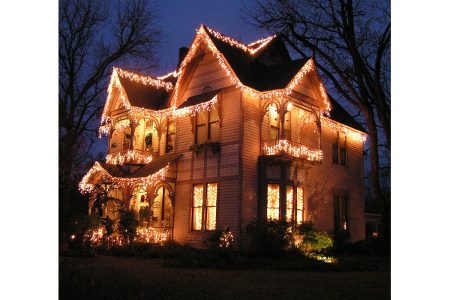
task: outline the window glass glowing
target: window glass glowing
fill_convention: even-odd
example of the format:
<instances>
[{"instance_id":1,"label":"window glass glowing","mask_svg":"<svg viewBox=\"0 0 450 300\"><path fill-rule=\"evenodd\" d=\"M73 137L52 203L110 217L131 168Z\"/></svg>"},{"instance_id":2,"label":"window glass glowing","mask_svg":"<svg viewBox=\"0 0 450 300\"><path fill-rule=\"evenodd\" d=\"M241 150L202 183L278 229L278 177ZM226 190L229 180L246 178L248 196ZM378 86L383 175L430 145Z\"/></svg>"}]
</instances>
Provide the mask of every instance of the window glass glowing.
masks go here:
<instances>
[{"instance_id":1,"label":"window glass glowing","mask_svg":"<svg viewBox=\"0 0 450 300\"><path fill-rule=\"evenodd\" d=\"M268 184L267 208L267 219L279 220L279 185L277 184Z\"/></svg>"}]
</instances>

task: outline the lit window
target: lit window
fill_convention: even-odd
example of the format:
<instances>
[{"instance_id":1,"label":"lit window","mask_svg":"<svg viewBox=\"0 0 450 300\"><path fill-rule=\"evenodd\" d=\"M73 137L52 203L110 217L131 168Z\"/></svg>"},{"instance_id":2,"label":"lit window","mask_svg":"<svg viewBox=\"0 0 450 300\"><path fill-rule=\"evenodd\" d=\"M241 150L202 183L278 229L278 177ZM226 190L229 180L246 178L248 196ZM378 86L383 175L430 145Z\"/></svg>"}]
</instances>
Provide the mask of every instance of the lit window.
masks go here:
<instances>
[{"instance_id":1,"label":"lit window","mask_svg":"<svg viewBox=\"0 0 450 300\"><path fill-rule=\"evenodd\" d=\"M270 107L269 105L269 120L270 118L269 124L270 128L269 129L269 139L272 140L277 140L281 138L281 133L282 129L280 125L280 117L275 106L271 105ZM287 111L285 114L284 122L283 126L284 130L284 135L285 135L284 139L289 140L291 140L291 111Z\"/></svg>"},{"instance_id":2,"label":"lit window","mask_svg":"<svg viewBox=\"0 0 450 300\"><path fill-rule=\"evenodd\" d=\"M285 139L291 141L291 112L289 111L285 113L284 128Z\"/></svg>"},{"instance_id":3,"label":"lit window","mask_svg":"<svg viewBox=\"0 0 450 300\"><path fill-rule=\"evenodd\" d=\"M175 135L176 127L174 119L169 121L167 136L167 152L174 150Z\"/></svg>"},{"instance_id":4,"label":"lit window","mask_svg":"<svg viewBox=\"0 0 450 300\"><path fill-rule=\"evenodd\" d=\"M278 140L279 138L279 120L277 110L275 106L271 105L270 107L269 105L269 116L270 120L269 125L270 126L269 131L269 139L272 140Z\"/></svg>"},{"instance_id":5,"label":"lit window","mask_svg":"<svg viewBox=\"0 0 450 300\"><path fill-rule=\"evenodd\" d=\"M334 213L334 225L335 231L342 230L340 229L347 230L348 228L348 224L347 203L347 197L343 196L334 195L333 197Z\"/></svg>"},{"instance_id":6,"label":"lit window","mask_svg":"<svg viewBox=\"0 0 450 300\"><path fill-rule=\"evenodd\" d=\"M347 148L346 135L343 133L336 130L333 130L332 135L332 155L333 163L334 163L346 166L347 156Z\"/></svg>"},{"instance_id":7,"label":"lit window","mask_svg":"<svg viewBox=\"0 0 450 300\"><path fill-rule=\"evenodd\" d=\"M207 185L207 191L206 222L206 230L215 230L216 228L216 217L217 195L217 183L212 183Z\"/></svg>"},{"instance_id":8,"label":"lit window","mask_svg":"<svg viewBox=\"0 0 450 300\"><path fill-rule=\"evenodd\" d=\"M194 185L194 189L193 210L193 230L201 230L202 228L202 222L203 202L203 185L201 184L197 184L199 185Z\"/></svg>"},{"instance_id":9,"label":"lit window","mask_svg":"<svg viewBox=\"0 0 450 300\"><path fill-rule=\"evenodd\" d=\"M299 224L303 222L304 200L304 193L303 188L299 187L297 187L297 224Z\"/></svg>"},{"instance_id":10,"label":"lit window","mask_svg":"<svg viewBox=\"0 0 450 300\"><path fill-rule=\"evenodd\" d=\"M194 185L193 214L193 221L192 230L203 230L203 220L207 221L206 222L205 227L206 230L215 230L216 228L217 197L217 183L208 183L206 190L206 204L204 201L204 184L198 184ZM204 217L203 212L207 213Z\"/></svg>"},{"instance_id":11,"label":"lit window","mask_svg":"<svg viewBox=\"0 0 450 300\"><path fill-rule=\"evenodd\" d=\"M290 223L293 219L294 199L294 187L292 186L287 186L286 197L286 220Z\"/></svg>"},{"instance_id":12,"label":"lit window","mask_svg":"<svg viewBox=\"0 0 450 300\"><path fill-rule=\"evenodd\" d=\"M278 220L279 218L279 185L277 184L268 184L267 215L267 219L269 219Z\"/></svg>"},{"instance_id":13,"label":"lit window","mask_svg":"<svg viewBox=\"0 0 450 300\"><path fill-rule=\"evenodd\" d=\"M210 106L210 111L205 110L196 114L195 119L195 144L201 144L205 143L208 139L215 142L220 140L220 121L219 117L218 102Z\"/></svg>"}]
</instances>

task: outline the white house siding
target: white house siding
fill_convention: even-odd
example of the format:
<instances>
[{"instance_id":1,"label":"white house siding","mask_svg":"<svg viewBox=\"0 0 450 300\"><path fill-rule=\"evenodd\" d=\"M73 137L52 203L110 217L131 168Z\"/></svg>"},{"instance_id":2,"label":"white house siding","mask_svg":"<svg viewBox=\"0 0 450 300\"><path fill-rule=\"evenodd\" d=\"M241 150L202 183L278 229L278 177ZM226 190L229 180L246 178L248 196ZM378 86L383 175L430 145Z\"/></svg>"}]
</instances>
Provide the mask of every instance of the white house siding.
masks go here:
<instances>
[{"instance_id":1,"label":"white house siding","mask_svg":"<svg viewBox=\"0 0 450 300\"><path fill-rule=\"evenodd\" d=\"M186 91L182 97L183 100L196 95L201 94L206 86L210 86L212 91L213 90L226 87L231 85L230 81L226 73L220 66L217 59L213 55L210 51L209 51L198 65L192 78L188 86Z\"/></svg>"},{"instance_id":2,"label":"white house siding","mask_svg":"<svg viewBox=\"0 0 450 300\"><path fill-rule=\"evenodd\" d=\"M307 178L307 184L305 190L305 198L307 202L307 213L308 219L313 220L317 225L319 230L332 232L334 229L333 189L341 189L349 192L348 198L349 228L352 242L365 238L364 207L363 162L363 147L362 143L348 139L347 154L347 166L343 166L332 163L331 129L322 127L322 149L324 154L324 158L321 166L315 166L308 171Z\"/></svg>"},{"instance_id":3,"label":"white house siding","mask_svg":"<svg viewBox=\"0 0 450 300\"><path fill-rule=\"evenodd\" d=\"M308 77L306 76L304 76L302 80L296 85L294 86L293 90L309 97L312 99L317 100L316 94L315 94L310 81ZM313 101L312 104L315 104Z\"/></svg>"},{"instance_id":4,"label":"white house siding","mask_svg":"<svg viewBox=\"0 0 450 300\"><path fill-rule=\"evenodd\" d=\"M242 164L243 162L242 173L242 229L243 235L242 246L244 247L249 244L248 236L245 234L246 226L257 216L258 194L258 158L260 151L261 125L261 121L260 117L261 113L260 103L258 99L254 99L243 92L243 103L242 107L243 111L243 129L242 152Z\"/></svg>"}]
</instances>

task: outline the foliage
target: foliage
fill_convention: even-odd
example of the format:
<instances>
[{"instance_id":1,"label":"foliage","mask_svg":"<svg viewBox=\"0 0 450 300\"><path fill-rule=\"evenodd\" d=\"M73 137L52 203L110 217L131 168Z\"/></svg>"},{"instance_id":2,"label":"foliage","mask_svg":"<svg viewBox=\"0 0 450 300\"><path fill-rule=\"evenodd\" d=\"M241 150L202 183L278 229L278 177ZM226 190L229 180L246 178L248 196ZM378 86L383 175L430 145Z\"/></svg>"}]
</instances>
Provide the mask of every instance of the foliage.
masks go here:
<instances>
[{"instance_id":1,"label":"foliage","mask_svg":"<svg viewBox=\"0 0 450 300\"><path fill-rule=\"evenodd\" d=\"M213 154L218 154L216 153L220 152L221 147L221 143L219 142L214 142L210 140L208 140L204 143L200 144L194 144L189 147L189 151L195 151L197 155L197 157L199 152L204 150L211 149L211 150Z\"/></svg>"},{"instance_id":2,"label":"foliage","mask_svg":"<svg viewBox=\"0 0 450 300\"><path fill-rule=\"evenodd\" d=\"M211 250L216 250L220 248L232 248L233 246L233 236L228 227L226 226L223 228L214 230L204 241L203 244L204 244L206 249Z\"/></svg>"},{"instance_id":3,"label":"foliage","mask_svg":"<svg viewBox=\"0 0 450 300\"><path fill-rule=\"evenodd\" d=\"M92 166L93 151L97 142L97 129L107 93L108 82L113 66L126 66L137 71L153 70L157 65L156 51L161 42L162 32L156 23L159 18L159 8L150 1L134 0L62 0L59 4L59 114L59 171L60 229L64 232L60 236L67 238L71 219L78 214L77 206L83 204L84 213L87 209L87 201L81 203L78 190L79 177Z\"/></svg>"},{"instance_id":4,"label":"foliage","mask_svg":"<svg viewBox=\"0 0 450 300\"><path fill-rule=\"evenodd\" d=\"M120 209L119 212L118 231L126 238L124 239L128 239L131 241L133 240L136 234L137 227L139 226L138 214L134 210L126 209Z\"/></svg>"},{"instance_id":5,"label":"foliage","mask_svg":"<svg viewBox=\"0 0 450 300\"><path fill-rule=\"evenodd\" d=\"M334 241L333 250L337 252L342 252L345 248L350 238L350 234L348 230L340 229L334 233Z\"/></svg>"},{"instance_id":6,"label":"foliage","mask_svg":"<svg viewBox=\"0 0 450 300\"><path fill-rule=\"evenodd\" d=\"M284 220L255 220L248 224L247 229L247 233L250 237L252 247L258 252L264 255L274 256L282 254L286 250L291 248L294 240L291 229L293 224Z\"/></svg>"},{"instance_id":7,"label":"foliage","mask_svg":"<svg viewBox=\"0 0 450 300\"><path fill-rule=\"evenodd\" d=\"M150 207L151 206L143 206L145 207L140 207L139 212L139 217L140 221L148 221L150 216L154 215L153 214L153 212Z\"/></svg>"},{"instance_id":8,"label":"foliage","mask_svg":"<svg viewBox=\"0 0 450 300\"><path fill-rule=\"evenodd\" d=\"M150 133L146 135L145 138L145 143L147 147L148 147L152 145L153 138L152 133Z\"/></svg>"},{"instance_id":9,"label":"foliage","mask_svg":"<svg viewBox=\"0 0 450 300\"><path fill-rule=\"evenodd\" d=\"M333 246L333 242L332 238L328 236L327 232L318 232L313 222L311 221L307 221L297 226L295 233L301 237L301 243L299 247L300 250L305 253L319 252L325 249L329 248Z\"/></svg>"},{"instance_id":10,"label":"foliage","mask_svg":"<svg viewBox=\"0 0 450 300\"><path fill-rule=\"evenodd\" d=\"M219 152L220 152L221 146L220 142L215 142L208 140L204 143L209 147L210 147L213 154L215 154Z\"/></svg>"}]
</instances>

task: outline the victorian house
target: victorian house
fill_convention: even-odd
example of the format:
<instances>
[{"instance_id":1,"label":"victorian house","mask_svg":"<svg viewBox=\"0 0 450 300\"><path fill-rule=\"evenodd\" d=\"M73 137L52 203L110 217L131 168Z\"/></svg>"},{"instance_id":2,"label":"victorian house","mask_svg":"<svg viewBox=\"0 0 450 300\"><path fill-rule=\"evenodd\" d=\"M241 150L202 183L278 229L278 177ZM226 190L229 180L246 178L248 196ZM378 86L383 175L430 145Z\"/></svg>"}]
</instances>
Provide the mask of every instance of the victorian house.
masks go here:
<instances>
[{"instance_id":1,"label":"victorian house","mask_svg":"<svg viewBox=\"0 0 450 300\"><path fill-rule=\"evenodd\" d=\"M95 194L101 191L132 209L150 206L152 213L147 226L179 242L201 246L202 241L216 228L229 227L237 247L244 248L250 243L245 228L254 218L283 219L299 222L312 219L320 230L332 233L339 229L348 230L352 241L365 238L363 167L363 144L366 138L365 130L337 103L329 98L312 58L292 60L281 37L274 36L246 45L201 25L190 48L180 48L180 62L176 71L165 76L156 78L117 68L113 70L101 121L100 134L108 136L108 152L105 164L96 162L80 183L80 191L93 195L90 210L96 199ZM115 202L111 200L103 204L103 217L113 213Z\"/></svg>"}]
</instances>

